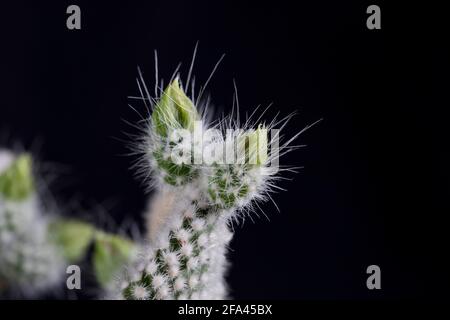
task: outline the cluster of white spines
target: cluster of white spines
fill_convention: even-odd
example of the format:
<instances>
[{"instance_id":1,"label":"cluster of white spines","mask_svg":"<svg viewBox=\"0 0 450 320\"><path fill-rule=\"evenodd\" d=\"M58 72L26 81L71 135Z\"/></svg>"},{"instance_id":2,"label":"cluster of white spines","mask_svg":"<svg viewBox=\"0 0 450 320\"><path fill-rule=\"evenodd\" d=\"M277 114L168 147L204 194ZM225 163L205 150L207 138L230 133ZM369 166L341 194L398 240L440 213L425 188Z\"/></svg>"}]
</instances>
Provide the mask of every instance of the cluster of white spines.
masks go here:
<instances>
[{"instance_id":1,"label":"cluster of white spines","mask_svg":"<svg viewBox=\"0 0 450 320\"><path fill-rule=\"evenodd\" d=\"M30 163L28 156L24 155L16 157L7 151L0 151L0 158L11 158L9 166L4 165L0 174L0 229L0 279L6 282L8 288L13 291L17 291L22 294L32 295L40 291L56 285L61 279L63 272L63 261L56 247L48 239L48 220L42 214L42 208L35 192L32 188L28 189L27 179L32 179L28 172Z\"/></svg>"}]
</instances>

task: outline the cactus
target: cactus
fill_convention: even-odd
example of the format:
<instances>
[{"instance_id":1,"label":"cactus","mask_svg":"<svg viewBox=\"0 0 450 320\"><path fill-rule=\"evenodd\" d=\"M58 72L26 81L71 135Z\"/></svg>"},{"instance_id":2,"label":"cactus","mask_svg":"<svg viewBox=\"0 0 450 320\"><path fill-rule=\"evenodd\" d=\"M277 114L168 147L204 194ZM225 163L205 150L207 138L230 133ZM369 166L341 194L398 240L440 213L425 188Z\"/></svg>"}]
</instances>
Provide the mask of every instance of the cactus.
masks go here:
<instances>
[{"instance_id":1,"label":"cactus","mask_svg":"<svg viewBox=\"0 0 450 320\"><path fill-rule=\"evenodd\" d=\"M61 282L61 277L64 271L63 259L59 253L57 248L48 238L48 219L42 214L43 210L36 193L32 170L32 165L30 156L26 154L16 156L10 152L0 150L0 277L0 281L9 292L32 296Z\"/></svg>"},{"instance_id":2,"label":"cactus","mask_svg":"<svg viewBox=\"0 0 450 320\"><path fill-rule=\"evenodd\" d=\"M251 128L247 122L243 129L239 127L239 122L227 117L210 130L193 102L185 93L177 76L155 100L149 96L143 97L149 101L154 101L152 113L145 130L145 135L137 145L143 156L143 173L151 177L150 184L155 190L147 218L147 227L149 231L149 241L136 260L125 269L111 298L124 299L227 299L227 290L224 277L228 264L226 259L227 247L233 235L229 225L234 220L253 211L253 204L267 199L277 169L270 167L267 154L268 142L268 128L261 124ZM233 154L232 161L223 161L228 154ZM195 135L204 137L200 144L195 139ZM226 123L234 128L225 128ZM229 132L224 129L235 129Z\"/></svg>"}]
</instances>

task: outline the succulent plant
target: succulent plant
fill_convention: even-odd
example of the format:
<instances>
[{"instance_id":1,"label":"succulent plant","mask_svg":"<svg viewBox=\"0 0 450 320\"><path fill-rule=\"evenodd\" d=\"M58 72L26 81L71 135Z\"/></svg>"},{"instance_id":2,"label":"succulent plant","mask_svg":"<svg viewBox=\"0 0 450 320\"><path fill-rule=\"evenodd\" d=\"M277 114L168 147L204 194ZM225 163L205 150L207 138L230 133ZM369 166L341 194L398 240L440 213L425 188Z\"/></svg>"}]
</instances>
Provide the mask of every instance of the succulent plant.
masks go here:
<instances>
[{"instance_id":1,"label":"succulent plant","mask_svg":"<svg viewBox=\"0 0 450 320\"><path fill-rule=\"evenodd\" d=\"M141 161L143 173L150 178L149 183L155 190L147 217L148 243L133 263L127 266L119 280L117 287L110 297L120 299L227 299L227 288L224 277L228 264L226 257L227 247L233 235L229 225L232 221L252 212L257 201L266 201L278 168L270 166L270 162L279 155L268 156L268 131L274 122L267 127L263 124L250 125L250 120L241 128L238 120L224 119L214 126L208 125L193 101L185 92L177 76L155 99L147 94L142 98L152 102L152 114L137 146L143 155ZM271 139L279 139L277 134Z\"/></svg>"}]
</instances>

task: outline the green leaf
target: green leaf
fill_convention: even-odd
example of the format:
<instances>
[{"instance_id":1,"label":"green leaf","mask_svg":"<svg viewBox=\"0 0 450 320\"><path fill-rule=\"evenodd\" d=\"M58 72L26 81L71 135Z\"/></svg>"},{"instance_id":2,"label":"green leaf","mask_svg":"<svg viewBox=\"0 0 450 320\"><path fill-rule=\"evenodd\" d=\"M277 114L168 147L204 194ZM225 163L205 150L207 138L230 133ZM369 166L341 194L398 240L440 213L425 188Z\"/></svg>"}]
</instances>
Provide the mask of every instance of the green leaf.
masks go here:
<instances>
[{"instance_id":1,"label":"green leaf","mask_svg":"<svg viewBox=\"0 0 450 320\"><path fill-rule=\"evenodd\" d=\"M75 262L81 260L85 254L91 242L92 242L95 230L93 226L83 222L72 220L58 220L50 224L50 233L53 241L62 249L64 257L70 262Z\"/></svg>"},{"instance_id":2,"label":"green leaf","mask_svg":"<svg viewBox=\"0 0 450 320\"><path fill-rule=\"evenodd\" d=\"M194 130L195 121L199 120L200 117L195 106L180 86L178 78L176 78L164 91L153 112L152 117L156 132L161 136L167 137L170 129L186 129L191 131Z\"/></svg>"},{"instance_id":3,"label":"green leaf","mask_svg":"<svg viewBox=\"0 0 450 320\"><path fill-rule=\"evenodd\" d=\"M112 235L101 232L97 232L95 236L94 254L93 257L94 270L98 281L104 288L110 285L114 277L129 260L135 251L137 246L131 241L116 235Z\"/></svg>"},{"instance_id":4,"label":"green leaf","mask_svg":"<svg viewBox=\"0 0 450 320\"><path fill-rule=\"evenodd\" d=\"M27 198L29 196L34 192L34 182L32 168L32 162L31 158L28 154L24 154L17 157L12 163L9 168L0 173L0 193L7 199L15 201L20 201Z\"/></svg>"}]
</instances>

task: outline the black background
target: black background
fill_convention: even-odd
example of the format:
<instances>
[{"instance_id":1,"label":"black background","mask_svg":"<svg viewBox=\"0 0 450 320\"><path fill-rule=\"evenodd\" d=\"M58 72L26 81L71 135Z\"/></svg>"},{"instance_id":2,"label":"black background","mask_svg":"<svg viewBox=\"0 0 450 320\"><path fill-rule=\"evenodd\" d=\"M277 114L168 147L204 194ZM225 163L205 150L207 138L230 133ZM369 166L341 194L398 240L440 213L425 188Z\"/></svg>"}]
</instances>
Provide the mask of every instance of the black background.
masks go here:
<instances>
[{"instance_id":1,"label":"black background","mask_svg":"<svg viewBox=\"0 0 450 320\"><path fill-rule=\"evenodd\" d=\"M183 61L182 72L186 75L195 43L199 40L199 50L194 71L198 82L204 82L223 52L227 55L208 87L217 110L230 112L234 78L237 83L242 113L259 105L274 104L266 119L280 111L282 115L299 112L284 132L289 136L322 117L322 122L301 136L299 142L309 146L285 156L281 163L306 167L281 186L289 190L274 196L281 213L270 202L262 207L271 220L261 218L237 228L230 255L233 264L228 278L233 298L337 299L448 298L449 265L447 261L449 237L445 218L449 213L450 160L448 126L449 51L443 46L448 40L444 8L428 4L405 4L396 8L380 2L296 1L291 2L173 1L89 1L19 2L1 5L0 30L0 141L4 147L19 144L36 151L41 163L57 163L53 173L60 176L50 187L63 212L98 219L96 210L108 212L118 225L131 218L139 223L146 199L142 186L129 168L133 158L125 156L124 132L137 133L121 119L133 122L140 120L127 103L146 114L143 106L126 98L139 94L135 80L139 64L150 87L154 85L153 50L158 50L160 75L168 80L179 61ZM72 32L66 28L66 7L71 4L80 5L82 14L82 30ZM380 265L382 273L382 290L366 289L366 267L372 264ZM382 30L368 30L366 9L369 4L379 4L382 14ZM89 212L73 210L76 201Z\"/></svg>"}]
</instances>

